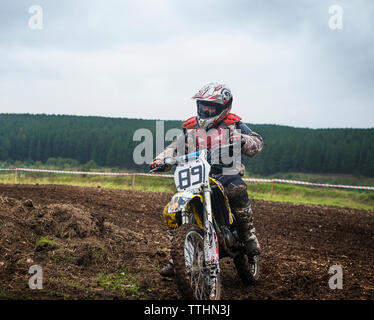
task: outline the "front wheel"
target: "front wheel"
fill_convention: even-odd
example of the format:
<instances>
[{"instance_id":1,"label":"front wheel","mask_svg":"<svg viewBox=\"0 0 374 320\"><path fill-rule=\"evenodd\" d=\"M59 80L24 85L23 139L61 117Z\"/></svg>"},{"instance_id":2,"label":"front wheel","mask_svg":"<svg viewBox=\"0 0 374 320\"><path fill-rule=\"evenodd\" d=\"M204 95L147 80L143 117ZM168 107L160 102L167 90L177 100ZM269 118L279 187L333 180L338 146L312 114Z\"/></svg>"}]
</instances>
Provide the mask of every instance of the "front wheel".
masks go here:
<instances>
[{"instance_id":1,"label":"front wheel","mask_svg":"<svg viewBox=\"0 0 374 320\"><path fill-rule=\"evenodd\" d=\"M203 231L194 224L187 223L180 226L175 232L172 245L172 255L175 271L175 277L176 283L181 294L184 299L209 300L216 300L220 299L220 281L219 274L211 275L211 273L205 264L204 255L204 244Z\"/></svg>"},{"instance_id":2,"label":"front wheel","mask_svg":"<svg viewBox=\"0 0 374 320\"><path fill-rule=\"evenodd\" d=\"M243 284L247 286L255 284L258 279L259 279L260 275L259 256L257 255L254 256L249 258L246 254L240 254L234 258L234 262L237 272L243 283Z\"/></svg>"}]
</instances>

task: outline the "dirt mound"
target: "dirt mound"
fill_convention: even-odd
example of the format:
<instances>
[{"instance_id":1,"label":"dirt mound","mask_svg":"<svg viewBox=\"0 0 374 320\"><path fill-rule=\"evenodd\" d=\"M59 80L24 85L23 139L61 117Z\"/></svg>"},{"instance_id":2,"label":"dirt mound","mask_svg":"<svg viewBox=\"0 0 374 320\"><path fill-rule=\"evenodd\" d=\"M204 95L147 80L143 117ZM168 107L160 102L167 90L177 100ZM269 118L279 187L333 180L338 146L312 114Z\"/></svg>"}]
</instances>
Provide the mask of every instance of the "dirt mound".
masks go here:
<instances>
[{"instance_id":1,"label":"dirt mound","mask_svg":"<svg viewBox=\"0 0 374 320\"><path fill-rule=\"evenodd\" d=\"M0 196L0 222L3 227L0 231L0 264L1 278L3 283L12 278L13 285L17 286L18 281L25 278L26 273L31 265L42 265L45 272L55 270L57 275L60 268L76 266L82 266L86 268L99 265L104 267L110 255L115 255L114 251L107 247L105 241L102 241L101 237L105 238L104 217L73 205L69 204L34 205L33 201L29 199L22 201L16 199ZM15 293L7 293L6 289L0 287L0 296L12 297ZM115 237L116 233L108 226L108 231ZM52 277L52 284L58 278ZM25 280L21 288L28 284ZM21 270L24 276L18 275ZM41 296L39 292L35 292L37 296Z\"/></svg>"},{"instance_id":2,"label":"dirt mound","mask_svg":"<svg viewBox=\"0 0 374 320\"><path fill-rule=\"evenodd\" d=\"M180 297L172 279L163 279L158 272L169 259L170 246L161 217L162 208L170 199L172 194L48 185L41 186L25 185L0 185L0 288L0 298L55 299L176 299ZM255 224L262 248L261 265L261 278L256 286L245 287L241 282L230 259L224 258L221 263L223 292L222 299L374 299L374 212L321 206L270 202L256 200L251 203L255 214ZM28 288L29 267L37 264L43 268L43 290L32 290ZM329 268L334 265L342 266L343 273L343 290L331 290L328 285Z\"/></svg>"},{"instance_id":3,"label":"dirt mound","mask_svg":"<svg viewBox=\"0 0 374 320\"><path fill-rule=\"evenodd\" d=\"M35 212L29 220L31 228L35 230L36 233L40 235L45 233L53 235L59 238L77 238L75 237L84 238L90 236L99 236L100 232L103 228L103 220L100 221L96 216L88 212L68 204L54 204L38 209L40 210L32 210Z\"/></svg>"}]
</instances>

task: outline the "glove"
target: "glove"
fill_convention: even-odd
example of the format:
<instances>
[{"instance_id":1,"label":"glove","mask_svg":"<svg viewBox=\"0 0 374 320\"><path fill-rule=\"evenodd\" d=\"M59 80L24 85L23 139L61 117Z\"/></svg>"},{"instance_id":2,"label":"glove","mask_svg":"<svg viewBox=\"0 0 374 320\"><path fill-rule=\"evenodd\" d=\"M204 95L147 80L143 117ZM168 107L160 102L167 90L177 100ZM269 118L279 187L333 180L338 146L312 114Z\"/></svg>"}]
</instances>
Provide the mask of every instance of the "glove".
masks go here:
<instances>
[{"instance_id":1,"label":"glove","mask_svg":"<svg viewBox=\"0 0 374 320\"><path fill-rule=\"evenodd\" d=\"M243 140L241 135L239 134L236 135L230 136L229 140L230 144L232 143L236 143L241 144L242 147L245 141Z\"/></svg>"},{"instance_id":2,"label":"glove","mask_svg":"<svg viewBox=\"0 0 374 320\"><path fill-rule=\"evenodd\" d=\"M162 161L158 159L154 159L152 163L150 163L150 168L153 169L161 165Z\"/></svg>"}]
</instances>

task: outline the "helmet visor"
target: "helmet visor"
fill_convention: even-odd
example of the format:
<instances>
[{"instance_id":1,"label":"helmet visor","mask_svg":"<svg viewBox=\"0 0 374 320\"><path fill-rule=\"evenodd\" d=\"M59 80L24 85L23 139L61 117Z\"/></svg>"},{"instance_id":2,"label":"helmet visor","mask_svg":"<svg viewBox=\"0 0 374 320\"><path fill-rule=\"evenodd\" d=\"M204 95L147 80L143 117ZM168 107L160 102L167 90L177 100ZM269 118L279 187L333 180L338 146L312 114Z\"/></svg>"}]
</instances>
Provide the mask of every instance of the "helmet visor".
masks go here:
<instances>
[{"instance_id":1,"label":"helmet visor","mask_svg":"<svg viewBox=\"0 0 374 320\"><path fill-rule=\"evenodd\" d=\"M198 100L197 103L197 110L198 114L201 119L206 119L215 117L224 111L224 110L228 107L223 105L216 103L208 101L202 101Z\"/></svg>"}]
</instances>

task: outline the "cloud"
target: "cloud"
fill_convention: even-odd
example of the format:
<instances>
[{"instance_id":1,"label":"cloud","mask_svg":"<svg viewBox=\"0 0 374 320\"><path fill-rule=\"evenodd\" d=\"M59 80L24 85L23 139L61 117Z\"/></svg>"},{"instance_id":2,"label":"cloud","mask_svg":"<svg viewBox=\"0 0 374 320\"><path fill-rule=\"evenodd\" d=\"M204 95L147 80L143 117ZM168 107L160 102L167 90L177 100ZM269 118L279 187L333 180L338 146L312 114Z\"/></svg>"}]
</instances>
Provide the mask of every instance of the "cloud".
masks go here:
<instances>
[{"instance_id":1,"label":"cloud","mask_svg":"<svg viewBox=\"0 0 374 320\"><path fill-rule=\"evenodd\" d=\"M194 114L196 106L190 98L205 82L220 81L228 83L234 92L233 112L240 114L245 121L256 123L273 123L303 127L373 127L373 60L372 23L369 17L374 6L358 1L357 7L344 0L344 30L335 32L328 28L328 5L323 0L312 4L306 1L294 2L274 1L261 2L257 1L207 1L204 5L196 1L147 0L135 1L104 1L54 2L40 1L44 9L45 28L40 31L28 31L24 8L35 1L5 1L8 9L4 13L7 17L0 24L4 31L0 36L0 112L50 113L169 119L184 119Z\"/></svg>"}]
</instances>

